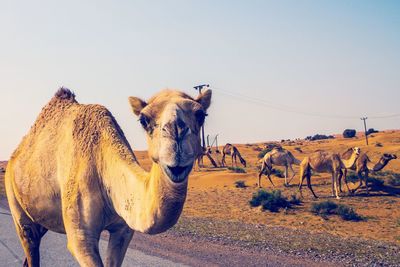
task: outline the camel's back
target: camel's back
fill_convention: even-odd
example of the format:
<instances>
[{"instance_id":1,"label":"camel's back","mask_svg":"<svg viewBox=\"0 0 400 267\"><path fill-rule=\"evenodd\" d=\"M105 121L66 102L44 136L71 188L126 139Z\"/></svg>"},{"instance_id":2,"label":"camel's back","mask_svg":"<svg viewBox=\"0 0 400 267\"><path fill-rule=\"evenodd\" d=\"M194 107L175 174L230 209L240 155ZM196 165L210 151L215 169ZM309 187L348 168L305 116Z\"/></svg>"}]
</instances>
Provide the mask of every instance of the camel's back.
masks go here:
<instances>
[{"instance_id":1,"label":"camel's back","mask_svg":"<svg viewBox=\"0 0 400 267\"><path fill-rule=\"evenodd\" d=\"M312 153L309 157L309 163L312 168L313 169L318 172L321 172L332 171L334 166L333 163L334 162L339 158L338 154L326 152L324 151L319 151Z\"/></svg>"},{"instance_id":2,"label":"camel's back","mask_svg":"<svg viewBox=\"0 0 400 267\"><path fill-rule=\"evenodd\" d=\"M12 189L12 193L25 211L33 216L41 211L45 211L49 214L60 212L61 189L68 179L75 176L77 171L88 168L96 174L96 161L105 141L113 147L120 153L135 160L133 153L122 131L109 111L101 105L82 105L76 102L73 94L69 90L61 89L42 110L34 124L13 154L9 162L6 173L6 182ZM9 196L10 188L7 193Z\"/></svg>"}]
</instances>

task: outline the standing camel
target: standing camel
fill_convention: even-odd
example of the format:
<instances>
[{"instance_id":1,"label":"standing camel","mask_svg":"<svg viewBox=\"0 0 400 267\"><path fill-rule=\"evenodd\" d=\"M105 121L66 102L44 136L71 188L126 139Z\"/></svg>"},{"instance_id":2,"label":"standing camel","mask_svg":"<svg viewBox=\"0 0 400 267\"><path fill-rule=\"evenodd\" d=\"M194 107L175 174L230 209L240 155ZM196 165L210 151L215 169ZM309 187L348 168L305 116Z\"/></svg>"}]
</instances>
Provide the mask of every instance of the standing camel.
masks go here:
<instances>
[{"instance_id":1,"label":"standing camel","mask_svg":"<svg viewBox=\"0 0 400 267\"><path fill-rule=\"evenodd\" d=\"M246 167L246 161L241 155L239 151L236 147L231 144L227 143L224 147L222 152L223 154L221 164L222 162L222 167L225 167L226 165L225 157L226 155L230 155L231 156L232 168L233 166L233 162L235 162L235 166L237 167L237 156L244 167Z\"/></svg>"},{"instance_id":2,"label":"standing camel","mask_svg":"<svg viewBox=\"0 0 400 267\"><path fill-rule=\"evenodd\" d=\"M146 172L139 164L122 130L110 112L104 106L79 104L70 90L61 88L51 100L42 110L35 123L13 154L8 164L5 179L7 196L16 229L26 256L24 266L40 266L39 248L41 239L48 230L67 234L67 247L81 266L104 266L99 254L98 242L102 231L106 230L110 232L106 258L106 266L121 266L126 250L135 231L151 234L161 233L172 227L177 221L181 213L187 193L188 177L194 162L201 150L199 133L211 100L211 91L205 91L195 99L181 92L168 90L162 91L154 96L147 102L135 97L130 97L129 101L135 115L139 116L139 121L146 132L149 156L153 162L150 172Z\"/></svg>"},{"instance_id":3,"label":"standing camel","mask_svg":"<svg viewBox=\"0 0 400 267\"><path fill-rule=\"evenodd\" d=\"M285 149L281 148L273 148L270 152L266 153L261 161L262 163L261 169L259 173L258 180L258 186L261 187L261 178L262 174L266 174L272 185L274 185L270 177L273 167L273 165L281 166L285 166L285 186L288 186L291 181L295 175L292 165L300 165L301 161L295 158L291 152ZM292 176L288 183L287 181L288 171L289 167L292 173Z\"/></svg>"},{"instance_id":4,"label":"standing camel","mask_svg":"<svg viewBox=\"0 0 400 267\"><path fill-rule=\"evenodd\" d=\"M390 161L397 158L397 156L393 154L384 153L380 158L377 163L372 163L366 153L362 153L358 158L354 164L348 169L354 170L359 178L359 185L355 189L351 190L349 189L347 179L347 168L344 169L344 179L348 192L351 192L353 195L362 185L362 181L364 180L366 187L366 193L369 194L368 183L368 176L370 171L374 172L382 170ZM341 155L343 159L350 159L352 152L350 149ZM339 186L340 192L342 192L341 179L339 181ZM361 174L364 173L364 176Z\"/></svg>"},{"instance_id":5,"label":"standing camel","mask_svg":"<svg viewBox=\"0 0 400 267\"><path fill-rule=\"evenodd\" d=\"M350 168L358 158L361 150L357 147L352 148L352 153L350 159L341 159L338 153L330 153L322 151L318 151L303 159L300 165L300 175L299 192L302 197L302 191L301 191L304 178L307 178L307 185L310 190L315 198L318 198L314 192L312 188L311 181L311 171L319 172L332 173L332 196L336 196L337 199L340 199L338 188L338 182L343 174L342 169L346 168Z\"/></svg>"}]
</instances>

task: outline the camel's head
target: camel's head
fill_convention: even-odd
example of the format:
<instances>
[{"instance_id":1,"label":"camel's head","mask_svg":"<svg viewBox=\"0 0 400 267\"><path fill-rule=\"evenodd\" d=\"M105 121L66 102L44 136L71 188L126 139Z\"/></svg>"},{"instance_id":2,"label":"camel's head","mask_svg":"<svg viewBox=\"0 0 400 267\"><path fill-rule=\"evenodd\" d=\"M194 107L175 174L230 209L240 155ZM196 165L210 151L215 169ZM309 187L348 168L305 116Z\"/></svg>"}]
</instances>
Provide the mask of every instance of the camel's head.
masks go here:
<instances>
[{"instance_id":1,"label":"camel's head","mask_svg":"<svg viewBox=\"0 0 400 267\"><path fill-rule=\"evenodd\" d=\"M394 154L390 154L387 153L383 154L382 158L385 160L389 161L395 159L397 159L397 156Z\"/></svg>"},{"instance_id":2,"label":"camel's head","mask_svg":"<svg viewBox=\"0 0 400 267\"><path fill-rule=\"evenodd\" d=\"M355 147L351 149L353 150L353 153L357 156L359 156L361 151L359 147Z\"/></svg>"},{"instance_id":3,"label":"camel's head","mask_svg":"<svg viewBox=\"0 0 400 267\"><path fill-rule=\"evenodd\" d=\"M206 111L210 105L212 92L208 90L205 91L195 99L181 92L168 90L164 90L154 96L147 102L135 97L130 97L129 100L134 113L137 115L142 126L146 130L148 145L148 152L151 159L161 167L164 172L173 182L178 183L184 181L188 176L193 166L194 161L202 152L202 148L200 144L200 131L207 115Z\"/></svg>"}]
</instances>

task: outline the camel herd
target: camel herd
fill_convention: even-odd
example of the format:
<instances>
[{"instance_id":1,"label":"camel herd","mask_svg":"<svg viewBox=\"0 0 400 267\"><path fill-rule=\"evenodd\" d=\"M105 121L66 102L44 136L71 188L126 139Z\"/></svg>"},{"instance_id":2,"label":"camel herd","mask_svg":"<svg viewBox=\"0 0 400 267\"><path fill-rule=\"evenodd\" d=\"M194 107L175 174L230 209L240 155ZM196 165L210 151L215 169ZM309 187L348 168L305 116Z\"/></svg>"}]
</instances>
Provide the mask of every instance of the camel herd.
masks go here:
<instances>
[{"instance_id":1,"label":"camel herd","mask_svg":"<svg viewBox=\"0 0 400 267\"><path fill-rule=\"evenodd\" d=\"M350 148L342 154L323 151L319 150L307 156L301 161L294 157L291 152L279 146L277 146L265 154L259 162L261 164L258 176L258 187L261 187L261 178L263 174L267 176L271 184L275 186L271 178L273 171L273 166L281 166L285 168L284 175L284 185L287 187L295 175L292 165L296 165L300 166L299 183L299 192L302 197L302 186L305 179L306 179L307 186L315 198L318 198L312 187L311 178L313 172L324 173L330 173L332 178L332 196L340 199L339 191L342 194L342 179L343 177L348 191L353 194L361 187L364 181L367 194L369 194L368 187L368 174L372 171L374 172L382 170L390 161L398 157L393 154L384 153L376 163L372 163L366 153L362 153L359 147ZM245 168L246 162L241 155L238 148L228 143L223 147L222 167L226 166L225 159L225 155L232 155L232 168L234 163L237 167L236 157L238 157ZM359 178L359 185L354 189L350 189L347 182L347 170L354 170ZM289 168L292 173L291 177L288 182L288 174ZM208 154L212 152L208 147Z\"/></svg>"}]
</instances>

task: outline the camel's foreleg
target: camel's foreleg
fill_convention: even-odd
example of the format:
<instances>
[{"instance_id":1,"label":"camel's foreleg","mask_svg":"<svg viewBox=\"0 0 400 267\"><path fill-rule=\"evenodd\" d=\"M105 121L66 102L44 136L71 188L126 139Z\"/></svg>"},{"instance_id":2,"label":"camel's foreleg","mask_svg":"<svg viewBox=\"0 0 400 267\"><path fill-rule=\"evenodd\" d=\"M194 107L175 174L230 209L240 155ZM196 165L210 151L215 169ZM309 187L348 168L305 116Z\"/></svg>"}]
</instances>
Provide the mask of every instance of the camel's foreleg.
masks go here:
<instances>
[{"instance_id":1,"label":"camel's foreleg","mask_svg":"<svg viewBox=\"0 0 400 267\"><path fill-rule=\"evenodd\" d=\"M117 267L121 266L126 252L130 242L133 236L134 231L132 230L125 224L119 224L115 225L108 229L107 229L110 233L107 251L106 267Z\"/></svg>"},{"instance_id":2,"label":"camel's foreleg","mask_svg":"<svg viewBox=\"0 0 400 267\"><path fill-rule=\"evenodd\" d=\"M296 173L295 172L293 169L292 165L290 164L289 163L289 167L292 173L292 176L289 181L288 184L289 185L292 180L295 176Z\"/></svg>"},{"instance_id":3,"label":"camel's foreleg","mask_svg":"<svg viewBox=\"0 0 400 267\"><path fill-rule=\"evenodd\" d=\"M20 205L14 196L14 192L10 181L6 180L5 185L6 183L7 196L10 209L16 230L18 236L20 240L25 255L25 259L22 266L31 267L36 267L40 266L40 255L39 250L41 239L47 231L47 229L40 225L33 222L29 216L25 212Z\"/></svg>"},{"instance_id":4,"label":"camel's foreleg","mask_svg":"<svg viewBox=\"0 0 400 267\"><path fill-rule=\"evenodd\" d=\"M285 184L283 185L288 186L287 175L288 177L288 167L286 164L285 169L285 175L284 173L285 177Z\"/></svg>"},{"instance_id":5,"label":"camel's foreleg","mask_svg":"<svg viewBox=\"0 0 400 267\"><path fill-rule=\"evenodd\" d=\"M336 172L336 173L334 181L335 193L337 199L340 199L339 193L339 189L338 182L342 177L343 173L341 169L340 168L338 172Z\"/></svg>"}]
</instances>

